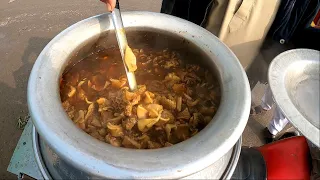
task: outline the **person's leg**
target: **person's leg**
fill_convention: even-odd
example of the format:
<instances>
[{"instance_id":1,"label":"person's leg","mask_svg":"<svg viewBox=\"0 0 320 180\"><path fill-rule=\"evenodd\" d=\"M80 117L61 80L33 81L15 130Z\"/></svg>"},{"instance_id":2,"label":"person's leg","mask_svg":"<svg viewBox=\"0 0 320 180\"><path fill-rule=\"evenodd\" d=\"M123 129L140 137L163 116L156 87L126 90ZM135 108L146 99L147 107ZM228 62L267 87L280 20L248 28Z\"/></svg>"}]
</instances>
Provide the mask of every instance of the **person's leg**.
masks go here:
<instances>
[{"instance_id":1,"label":"person's leg","mask_svg":"<svg viewBox=\"0 0 320 180\"><path fill-rule=\"evenodd\" d=\"M263 107L261 108L265 110L269 110L271 109L274 102L271 90L269 84L265 91L265 93L261 100L261 105L259 106Z\"/></svg>"},{"instance_id":2,"label":"person's leg","mask_svg":"<svg viewBox=\"0 0 320 180\"><path fill-rule=\"evenodd\" d=\"M268 85L263 96L261 100L261 104L260 105L253 108L253 107L251 108L250 113L252 115L257 115L262 113L264 109L264 111L266 111L270 110L272 107L274 102L273 99L272 93L270 88L269 85Z\"/></svg>"},{"instance_id":3,"label":"person's leg","mask_svg":"<svg viewBox=\"0 0 320 180\"><path fill-rule=\"evenodd\" d=\"M275 110L273 116L273 117L268 126L268 129L271 134L275 135L281 131L287 124L289 122L285 116L283 114L281 110L278 106L278 105L275 106Z\"/></svg>"},{"instance_id":4,"label":"person's leg","mask_svg":"<svg viewBox=\"0 0 320 180\"><path fill-rule=\"evenodd\" d=\"M175 3L176 0L163 0L162 3L162 4L160 12L163 13L168 14L172 14L172 13Z\"/></svg>"}]
</instances>

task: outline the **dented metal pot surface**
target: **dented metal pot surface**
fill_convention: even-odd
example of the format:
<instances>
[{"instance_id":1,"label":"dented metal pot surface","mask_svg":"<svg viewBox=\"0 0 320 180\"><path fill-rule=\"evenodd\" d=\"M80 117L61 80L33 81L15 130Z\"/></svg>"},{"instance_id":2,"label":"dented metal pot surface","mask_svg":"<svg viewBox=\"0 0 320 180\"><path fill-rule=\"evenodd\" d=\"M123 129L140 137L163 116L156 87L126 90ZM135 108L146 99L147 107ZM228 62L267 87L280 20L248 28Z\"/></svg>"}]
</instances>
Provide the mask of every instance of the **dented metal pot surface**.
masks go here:
<instances>
[{"instance_id":1,"label":"dented metal pot surface","mask_svg":"<svg viewBox=\"0 0 320 180\"><path fill-rule=\"evenodd\" d=\"M249 85L247 77L241 65L235 55L216 37L206 30L190 22L171 16L157 13L143 12L127 12L123 14L124 26L137 32L146 30L163 34L167 34L181 40L187 51L198 51L203 57L194 60L205 64L217 77L221 86L222 96L219 108L213 119L203 130L193 137L187 140L170 147L152 150L138 150L114 147L95 139L76 127L68 117L61 105L59 90L59 80L71 57L75 54L79 57L87 52L88 48L113 29L109 14L104 14L89 18L79 22L66 29L54 38L42 51L33 67L29 80L28 89L28 105L35 127L41 138L40 151L47 164L57 164L56 159L67 163L68 168L56 170L57 174L50 174L54 178L58 178L59 173L67 174L72 169L76 174L90 178L141 178L145 179L164 178L184 178L207 168L222 158L228 164L230 160L232 149L241 136L248 120L251 98ZM168 47L178 45L174 42L167 42ZM50 150L57 157L47 157ZM140 36L142 42L144 36ZM219 171L225 171L222 167ZM130 36L130 30L127 35Z\"/></svg>"}]
</instances>

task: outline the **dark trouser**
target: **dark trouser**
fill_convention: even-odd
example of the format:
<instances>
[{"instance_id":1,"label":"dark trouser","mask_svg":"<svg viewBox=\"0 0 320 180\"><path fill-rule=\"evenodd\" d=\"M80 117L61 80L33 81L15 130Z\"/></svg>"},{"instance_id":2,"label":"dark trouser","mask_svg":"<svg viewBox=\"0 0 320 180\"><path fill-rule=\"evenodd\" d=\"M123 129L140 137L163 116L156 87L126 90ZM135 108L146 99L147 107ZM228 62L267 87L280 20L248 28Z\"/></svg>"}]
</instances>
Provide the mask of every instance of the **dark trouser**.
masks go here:
<instances>
[{"instance_id":1,"label":"dark trouser","mask_svg":"<svg viewBox=\"0 0 320 180\"><path fill-rule=\"evenodd\" d=\"M211 7L214 3L214 1L212 0L163 0L161 9L161 13L169 14L178 17L188 20L196 24L200 25L206 17L206 11L210 11Z\"/></svg>"}]
</instances>

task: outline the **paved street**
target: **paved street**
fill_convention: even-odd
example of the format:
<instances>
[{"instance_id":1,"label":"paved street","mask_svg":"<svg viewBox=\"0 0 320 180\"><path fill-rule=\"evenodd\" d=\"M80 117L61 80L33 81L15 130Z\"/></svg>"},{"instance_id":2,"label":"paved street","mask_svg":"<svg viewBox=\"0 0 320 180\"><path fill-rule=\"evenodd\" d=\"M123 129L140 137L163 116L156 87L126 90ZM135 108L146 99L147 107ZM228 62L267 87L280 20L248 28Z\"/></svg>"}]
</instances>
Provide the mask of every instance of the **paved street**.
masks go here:
<instances>
[{"instance_id":1,"label":"paved street","mask_svg":"<svg viewBox=\"0 0 320 180\"><path fill-rule=\"evenodd\" d=\"M103 4L97 0L70 0L66 1L54 0L2 0L0 3L0 97L0 158L0 179L11 179L17 177L6 171L9 162L14 149L22 131L18 129L16 125L19 118L23 119L28 116L27 103L26 97L28 77L32 67L38 55L48 42L61 31L71 25L85 18L105 12ZM271 117L272 112L268 112L263 116L256 116L249 119L248 125L244 132L244 136L243 145L250 146L257 146L263 144L261 134L261 130L267 125L268 121ZM122 10L143 10L159 12L161 4L161 0L121 0L121 4ZM259 72L252 72L249 77L254 82L253 87L261 78L265 80L268 64L273 57L266 57L263 53L259 59ZM253 89L253 101L258 105L266 85L259 83ZM269 54L268 50L265 54Z\"/></svg>"}]
</instances>

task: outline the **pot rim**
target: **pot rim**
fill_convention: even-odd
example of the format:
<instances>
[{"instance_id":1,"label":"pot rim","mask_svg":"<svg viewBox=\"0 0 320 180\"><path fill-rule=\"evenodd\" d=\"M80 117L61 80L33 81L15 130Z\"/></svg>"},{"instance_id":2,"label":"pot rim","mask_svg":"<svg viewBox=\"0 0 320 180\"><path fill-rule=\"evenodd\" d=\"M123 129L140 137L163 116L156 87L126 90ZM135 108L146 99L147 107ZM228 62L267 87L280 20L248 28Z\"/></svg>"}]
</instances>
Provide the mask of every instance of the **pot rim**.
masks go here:
<instances>
[{"instance_id":1,"label":"pot rim","mask_svg":"<svg viewBox=\"0 0 320 180\"><path fill-rule=\"evenodd\" d=\"M37 58L30 76L28 86L28 107L35 126L40 135L57 154L75 167L98 177L115 178L181 178L202 170L220 158L233 147L243 132L249 116L251 97L248 79L241 65L235 55L216 37L208 31L188 21L168 15L157 13L136 11L138 12L126 12L122 13L125 27L147 27L171 32L190 41L199 47L210 57L210 61L216 66L221 85L222 95L221 102L217 112L212 121L201 131L195 136L174 146L152 150L137 150L114 147L95 139L76 127L68 117L61 105L58 82L70 54L88 39L96 36L106 31L113 29L109 13L94 16L76 23L63 31L50 41ZM171 26L163 26L164 23Z\"/></svg>"}]
</instances>

